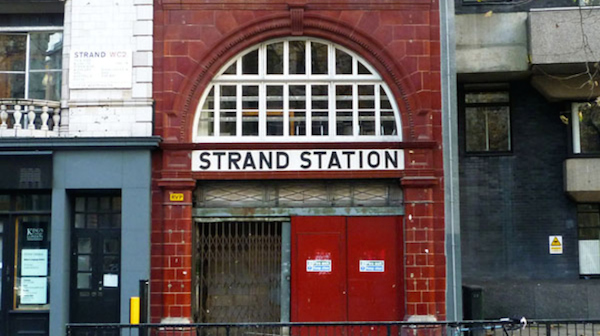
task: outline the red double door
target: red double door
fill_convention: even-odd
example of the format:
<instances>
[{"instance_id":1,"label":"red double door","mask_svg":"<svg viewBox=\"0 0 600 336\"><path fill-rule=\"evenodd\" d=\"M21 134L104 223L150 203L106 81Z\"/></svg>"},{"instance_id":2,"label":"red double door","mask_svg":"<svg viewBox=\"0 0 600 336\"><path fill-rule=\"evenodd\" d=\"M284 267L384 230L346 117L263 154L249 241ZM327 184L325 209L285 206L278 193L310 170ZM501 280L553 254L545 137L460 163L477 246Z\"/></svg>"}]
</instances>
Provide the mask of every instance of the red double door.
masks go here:
<instances>
[{"instance_id":1,"label":"red double door","mask_svg":"<svg viewBox=\"0 0 600 336\"><path fill-rule=\"evenodd\" d=\"M322 321L395 321L402 320L404 313L403 253L402 249L403 243L401 217L292 217L292 290L291 305L292 321L297 322Z\"/></svg>"}]
</instances>

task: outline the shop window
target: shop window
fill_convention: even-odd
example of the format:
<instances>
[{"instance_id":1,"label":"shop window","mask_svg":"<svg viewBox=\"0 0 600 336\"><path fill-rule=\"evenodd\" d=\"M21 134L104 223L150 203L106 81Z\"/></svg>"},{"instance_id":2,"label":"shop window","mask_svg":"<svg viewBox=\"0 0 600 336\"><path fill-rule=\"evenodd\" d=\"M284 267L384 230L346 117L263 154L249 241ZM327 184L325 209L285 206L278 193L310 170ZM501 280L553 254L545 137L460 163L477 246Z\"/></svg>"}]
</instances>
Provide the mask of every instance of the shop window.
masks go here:
<instances>
[{"instance_id":1,"label":"shop window","mask_svg":"<svg viewBox=\"0 0 600 336\"><path fill-rule=\"evenodd\" d=\"M52 31L37 31L26 33L0 33L0 98L16 98L49 100L56 101L60 100L61 82L62 52L63 36L62 32Z\"/></svg>"},{"instance_id":2,"label":"shop window","mask_svg":"<svg viewBox=\"0 0 600 336\"><path fill-rule=\"evenodd\" d=\"M578 204L578 226L579 264L580 274L585 276L600 275L600 204Z\"/></svg>"},{"instance_id":3,"label":"shop window","mask_svg":"<svg viewBox=\"0 0 600 336\"><path fill-rule=\"evenodd\" d=\"M573 138L573 153L580 154L600 153L600 107L595 103L574 103L572 106L571 123Z\"/></svg>"},{"instance_id":4,"label":"shop window","mask_svg":"<svg viewBox=\"0 0 600 336\"><path fill-rule=\"evenodd\" d=\"M502 87L487 87L465 86L464 102L465 110L464 116L465 124L465 138L466 152L471 153L503 153L510 152L511 148L510 121L509 92Z\"/></svg>"},{"instance_id":5,"label":"shop window","mask_svg":"<svg viewBox=\"0 0 600 336\"><path fill-rule=\"evenodd\" d=\"M50 253L50 216L22 216L17 220L16 227L16 236L17 238L15 251L17 263L15 279L15 309L49 309Z\"/></svg>"},{"instance_id":6,"label":"shop window","mask_svg":"<svg viewBox=\"0 0 600 336\"><path fill-rule=\"evenodd\" d=\"M195 123L195 142L289 141L401 141L399 116L389 90L377 72L358 56L340 46L322 40L291 39L270 41L251 48L229 62L211 82L198 107Z\"/></svg>"}]
</instances>

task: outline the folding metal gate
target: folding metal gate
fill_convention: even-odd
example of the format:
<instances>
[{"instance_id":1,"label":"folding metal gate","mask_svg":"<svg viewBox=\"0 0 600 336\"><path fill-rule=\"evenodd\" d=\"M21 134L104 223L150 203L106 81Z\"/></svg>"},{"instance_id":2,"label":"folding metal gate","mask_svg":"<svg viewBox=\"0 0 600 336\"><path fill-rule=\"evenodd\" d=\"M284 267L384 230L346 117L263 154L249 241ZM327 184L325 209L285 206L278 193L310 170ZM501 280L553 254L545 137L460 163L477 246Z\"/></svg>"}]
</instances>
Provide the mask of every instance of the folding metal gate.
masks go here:
<instances>
[{"instance_id":1,"label":"folding metal gate","mask_svg":"<svg viewBox=\"0 0 600 336\"><path fill-rule=\"evenodd\" d=\"M197 224L195 260L196 264L196 321L204 323L243 322L280 322L281 256L282 223L263 221L227 221L225 222L203 222Z\"/></svg>"}]
</instances>

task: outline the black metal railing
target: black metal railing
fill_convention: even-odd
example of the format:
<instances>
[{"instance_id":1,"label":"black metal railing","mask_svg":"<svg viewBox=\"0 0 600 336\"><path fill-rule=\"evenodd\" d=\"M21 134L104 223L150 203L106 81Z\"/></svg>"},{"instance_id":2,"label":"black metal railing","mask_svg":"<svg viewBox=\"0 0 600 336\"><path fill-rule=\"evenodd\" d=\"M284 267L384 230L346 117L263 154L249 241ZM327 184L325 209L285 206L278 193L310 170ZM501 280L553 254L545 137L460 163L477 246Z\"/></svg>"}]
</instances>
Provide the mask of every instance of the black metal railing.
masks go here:
<instances>
[{"instance_id":1,"label":"black metal railing","mask_svg":"<svg viewBox=\"0 0 600 336\"><path fill-rule=\"evenodd\" d=\"M325 322L303 323L246 323L224 324L141 324L137 325L117 324L67 324L67 335L72 336L237 336L598 336L592 333L584 335L580 333L574 334L566 330L580 330L569 324L570 328L558 325L558 329L565 328L564 334L556 333L557 329L551 325L549 330L545 325L531 324L527 325L517 320L499 320L495 321L437 322ZM600 321L595 329L600 330Z\"/></svg>"}]
</instances>

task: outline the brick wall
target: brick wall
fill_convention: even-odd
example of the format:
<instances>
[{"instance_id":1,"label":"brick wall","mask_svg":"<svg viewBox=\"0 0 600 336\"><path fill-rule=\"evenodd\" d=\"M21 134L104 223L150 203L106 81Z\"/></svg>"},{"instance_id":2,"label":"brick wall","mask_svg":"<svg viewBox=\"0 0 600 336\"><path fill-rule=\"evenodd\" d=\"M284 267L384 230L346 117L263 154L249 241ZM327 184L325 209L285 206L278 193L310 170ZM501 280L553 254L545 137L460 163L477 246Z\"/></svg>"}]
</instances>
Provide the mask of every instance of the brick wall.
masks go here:
<instances>
[{"instance_id":1,"label":"brick wall","mask_svg":"<svg viewBox=\"0 0 600 336\"><path fill-rule=\"evenodd\" d=\"M511 126L513 154L497 156L467 156L461 146L460 166L461 238L463 283L469 285L483 285L486 317L490 318L512 313L536 312L530 305L535 301L531 296L533 291L523 289L536 285L551 289L553 284L573 280L577 283L578 275L577 228L575 204L568 199L563 189L563 162L568 154L568 127L559 120L560 111L568 110L566 105L548 102L526 82L511 82ZM564 255L549 255L548 235L563 235ZM523 293L529 299L516 299L508 293ZM461 144L464 144L464 135L461 130ZM529 317L551 317L537 315Z\"/></svg>"},{"instance_id":2,"label":"brick wall","mask_svg":"<svg viewBox=\"0 0 600 336\"><path fill-rule=\"evenodd\" d=\"M191 253L188 247L191 229L191 206L169 202L167 194L193 188L195 181L190 170L189 150L201 144L191 144L193 115L200 98L213 75L229 60L244 49L269 39L290 36L310 36L329 40L356 52L374 67L388 84L401 113L406 152L406 170L397 174L405 190L407 227L406 238L406 282L407 286L406 309L408 315L428 315L438 319L445 319L445 267L442 175L439 16L437 0L385 1L250 0L242 4L236 1L165 0L155 3L154 28L154 96L156 100L156 131L164 140L161 151L155 155L152 278L152 321L186 321L192 318L186 300L177 301L178 297L191 297L191 288L177 285L180 278L187 282L184 272L191 273ZM167 232L182 230L184 242L173 242ZM181 256L184 263L175 262L172 256ZM277 172L267 178L277 178Z\"/></svg>"}]
</instances>

